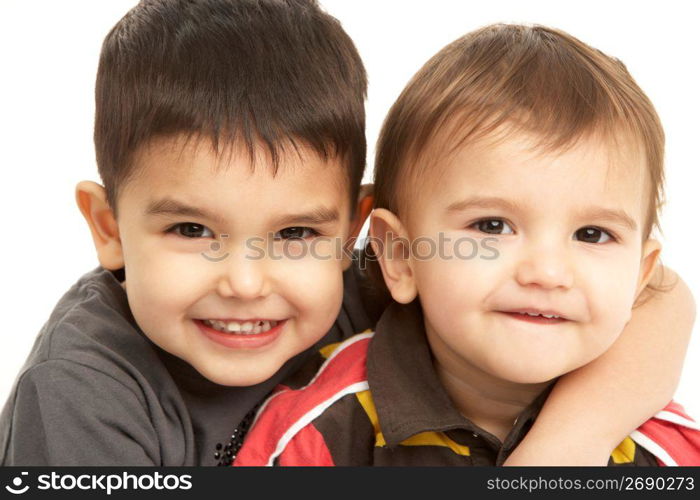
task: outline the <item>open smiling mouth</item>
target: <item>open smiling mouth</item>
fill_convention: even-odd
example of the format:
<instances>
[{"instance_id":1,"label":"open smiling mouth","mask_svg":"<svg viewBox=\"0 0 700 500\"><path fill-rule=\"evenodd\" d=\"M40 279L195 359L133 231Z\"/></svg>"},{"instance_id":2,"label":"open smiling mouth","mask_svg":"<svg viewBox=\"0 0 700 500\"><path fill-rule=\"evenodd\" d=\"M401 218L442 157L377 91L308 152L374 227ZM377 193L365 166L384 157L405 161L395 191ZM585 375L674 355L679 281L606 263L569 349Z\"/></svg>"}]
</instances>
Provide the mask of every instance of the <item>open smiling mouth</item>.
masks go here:
<instances>
[{"instance_id":1,"label":"open smiling mouth","mask_svg":"<svg viewBox=\"0 0 700 500\"><path fill-rule=\"evenodd\" d=\"M208 320L196 319L194 322L202 333L210 340L225 347L237 349L242 348L257 348L270 344L279 338L287 320L271 320L259 319L247 321L236 321Z\"/></svg>"},{"instance_id":2,"label":"open smiling mouth","mask_svg":"<svg viewBox=\"0 0 700 500\"><path fill-rule=\"evenodd\" d=\"M203 324L220 332L225 333L245 335L255 335L267 332L276 327L282 321L270 320L238 321L204 320L201 320Z\"/></svg>"}]
</instances>

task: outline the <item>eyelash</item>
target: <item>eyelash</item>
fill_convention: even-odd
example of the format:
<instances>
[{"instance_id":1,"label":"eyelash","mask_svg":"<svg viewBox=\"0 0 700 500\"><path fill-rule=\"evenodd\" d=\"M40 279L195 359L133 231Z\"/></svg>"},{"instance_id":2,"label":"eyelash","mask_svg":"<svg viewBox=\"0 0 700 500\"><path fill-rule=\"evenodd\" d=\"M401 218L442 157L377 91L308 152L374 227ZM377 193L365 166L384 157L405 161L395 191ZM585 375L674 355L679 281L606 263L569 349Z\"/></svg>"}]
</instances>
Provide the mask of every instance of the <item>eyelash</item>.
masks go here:
<instances>
[{"instance_id":1,"label":"eyelash","mask_svg":"<svg viewBox=\"0 0 700 500\"><path fill-rule=\"evenodd\" d=\"M173 233L181 237L189 239L214 238L215 237L213 231L201 224L189 222L175 224L166 230L166 233ZM283 229L274 234L274 240L306 239L320 236L319 232L313 228L300 226L291 226ZM208 231L212 236L190 236L183 234L182 229L188 226L195 226L200 230L192 232L201 232ZM297 237L292 236L284 237L279 233L291 229L300 229L305 236Z\"/></svg>"},{"instance_id":2,"label":"eyelash","mask_svg":"<svg viewBox=\"0 0 700 500\"><path fill-rule=\"evenodd\" d=\"M166 233L173 233L181 237L189 239L214 238L214 232L207 227L201 224L190 222L186 222L184 223L178 223L170 227L166 231ZM209 231L211 234L211 236L188 236L181 233L182 229L187 226L196 226L204 231Z\"/></svg>"},{"instance_id":3,"label":"eyelash","mask_svg":"<svg viewBox=\"0 0 700 500\"><path fill-rule=\"evenodd\" d=\"M613 243L618 241L618 237L612 232L603 228L596 226L585 226L575 231L574 235L580 231L588 229L592 229L601 232L609 237L609 241L592 243L590 242L585 242L583 243L600 244Z\"/></svg>"},{"instance_id":4,"label":"eyelash","mask_svg":"<svg viewBox=\"0 0 700 500\"><path fill-rule=\"evenodd\" d=\"M497 235L508 234L512 234L515 232L513 229L511 224L502 218L482 218L467 226L485 234ZM591 229L601 232L609 237L609 241L599 242L587 242L583 241L584 243L597 244L603 244L611 242L618 242L619 239L613 232L597 226L585 226L576 230L573 236L576 237L576 234L580 231ZM486 222L498 222L502 223L510 228L512 232L510 233L492 233L479 228L479 225Z\"/></svg>"},{"instance_id":5,"label":"eyelash","mask_svg":"<svg viewBox=\"0 0 700 500\"><path fill-rule=\"evenodd\" d=\"M318 231L314 229L309 227L299 226L291 226L293 227L288 227L281 230L274 234L274 240L298 240L303 239L314 238L321 235ZM289 237L285 238L281 236L280 232L281 233L286 230L290 230L291 229L300 229L304 231L304 233L308 232L311 233L307 236L299 237Z\"/></svg>"},{"instance_id":6,"label":"eyelash","mask_svg":"<svg viewBox=\"0 0 700 500\"><path fill-rule=\"evenodd\" d=\"M468 227L476 230L482 233L486 234L495 235L506 234L510 234L514 233L512 225L505 220L501 218L482 218L468 225ZM479 225L488 222L500 222L507 226L511 229L512 233L492 233L479 228Z\"/></svg>"}]
</instances>

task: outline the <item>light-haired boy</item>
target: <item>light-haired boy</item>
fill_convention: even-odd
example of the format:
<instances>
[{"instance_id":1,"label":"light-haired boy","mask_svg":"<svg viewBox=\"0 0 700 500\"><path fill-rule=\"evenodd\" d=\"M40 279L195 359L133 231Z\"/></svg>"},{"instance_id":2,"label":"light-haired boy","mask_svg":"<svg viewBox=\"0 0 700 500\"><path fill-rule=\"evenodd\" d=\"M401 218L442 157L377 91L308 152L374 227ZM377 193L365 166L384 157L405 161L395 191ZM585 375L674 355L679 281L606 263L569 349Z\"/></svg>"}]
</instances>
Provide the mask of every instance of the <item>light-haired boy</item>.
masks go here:
<instances>
[{"instance_id":1,"label":"light-haired boy","mask_svg":"<svg viewBox=\"0 0 700 500\"><path fill-rule=\"evenodd\" d=\"M309 385L280 387L261 411L234 465L502 465L534 424L557 377L594 362L607 352L630 321L635 304L667 292L646 288L659 262L660 244L650 236L657 219L662 190L664 134L654 108L622 64L565 33L540 26L492 25L466 35L443 49L418 72L391 109L380 138L375 175L375 207L370 234L383 279L394 300L382 316L374 333L364 333L326 351L327 360ZM609 465L700 465L700 427L674 402L629 435L606 459ZM597 429L583 426L573 431L585 442L597 436ZM567 454L583 453L561 443Z\"/></svg>"}]
</instances>

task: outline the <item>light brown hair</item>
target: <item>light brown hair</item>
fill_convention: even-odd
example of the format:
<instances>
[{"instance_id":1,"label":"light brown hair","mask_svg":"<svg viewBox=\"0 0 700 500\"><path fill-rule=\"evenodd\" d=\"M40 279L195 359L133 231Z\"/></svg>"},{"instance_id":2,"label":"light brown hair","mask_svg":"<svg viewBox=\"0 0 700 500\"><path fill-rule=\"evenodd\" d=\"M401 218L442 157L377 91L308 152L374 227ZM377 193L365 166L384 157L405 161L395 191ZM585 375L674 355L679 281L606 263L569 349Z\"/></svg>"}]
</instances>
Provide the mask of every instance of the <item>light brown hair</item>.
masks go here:
<instances>
[{"instance_id":1,"label":"light brown hair","mask_svg":"<svg viewBox=\"0 0 700 500\"><path fill-rule=\"evenodd\" d=\"M564 32L541 26L494 24L470 33L445 47L427 62L411 80L392 107L384 123L378 143L375 170L375 206L399 213L408 186L420 184L421 175L437 162L423 156L439 140L441 151L453 150L470 141L486 136L503 126L511 130L531 133L540 139L538 146L551 150L566 148L589 134L598 134L613 142L632 139L644 155L651 186L645 237L658 222L658 210L662 202L663 180L664 132L653 105L619 60L606 55Z\"/></svg>"},{"instance_id":2,"label":"light brown hair","mask_svg":"<svg viewBox=\"0 0 700 500\"><path fill-rule=\"evenodd\" d=\"M541 26L493 24L472 32L448 45L431 58L412 78L388 113L380 133L374 170L374 207L387 209L398 215L407 207L425 181L424 173L433 174L440 155L449 154L464 145L498 131L501 140L512 132L526 132L538 138L536 146L551 151L562 150L593 134L609 141L612 146L631 141L642 153L651 187L643 238L648 238L653 227L658 226L658 214L663 198L663 170L665 138L661 123L652 103L636 83L622 62L591 47L565 32ZM380 268L370 244L365 248L367 272L381 291L386 292ZM379 292L376 301L387 301L388 297Z\"/></svg>"}]
</instances>

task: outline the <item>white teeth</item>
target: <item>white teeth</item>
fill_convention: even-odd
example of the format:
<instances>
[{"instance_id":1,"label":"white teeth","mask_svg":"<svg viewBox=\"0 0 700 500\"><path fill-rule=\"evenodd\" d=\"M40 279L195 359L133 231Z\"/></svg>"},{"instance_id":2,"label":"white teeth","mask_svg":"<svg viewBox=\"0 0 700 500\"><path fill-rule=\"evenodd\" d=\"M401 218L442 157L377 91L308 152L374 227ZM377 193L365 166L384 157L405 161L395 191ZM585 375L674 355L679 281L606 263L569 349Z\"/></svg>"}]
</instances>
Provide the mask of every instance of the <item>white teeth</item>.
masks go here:
<instances>
[{"instance_id":1,"label":"white teeth","mask_svg":"<svg viewBox=\"0 0 700 500\"><path fill-rule=\"evenodd\" d=\"M250 322L239 323L234 321L230 322L225 322L218 320L203 320L203 323L219 331L226 333L231 333L249 335L264 333L277 326L278 322L274 321L261 320L254 323Z\"/></svg>"},{"instance_id":2,"label":"white teeth","mask_svg":"<svg viewBox=\"0 0 700 500\"><path fill-rule=\"evenodd\" d=\"M552 315L542 314L536 313L525 312L519 314L524 314L529 316L532 317L541 317L539 316L549 319L559 319L560 317L556 315Z\"/></svg>"}]
</instances>

